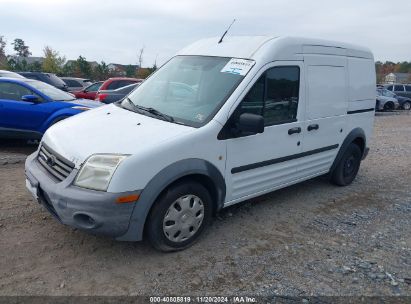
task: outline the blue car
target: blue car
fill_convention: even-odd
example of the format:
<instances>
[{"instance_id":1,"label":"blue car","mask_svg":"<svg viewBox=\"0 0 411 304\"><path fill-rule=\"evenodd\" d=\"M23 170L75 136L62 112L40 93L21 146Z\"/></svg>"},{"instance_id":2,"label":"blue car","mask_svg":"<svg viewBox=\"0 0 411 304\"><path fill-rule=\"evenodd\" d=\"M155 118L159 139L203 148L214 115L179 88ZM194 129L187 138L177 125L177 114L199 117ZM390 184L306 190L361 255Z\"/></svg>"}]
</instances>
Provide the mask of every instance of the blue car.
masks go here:
<instances>
[{"instance_id":1,"label":"blue car","mask_svg":"<svg viewBox=\"0 0 411 304\"><path fill-rule=\"evenodd\" d=\"M55 123L66 118L102 105L100 102L82 99L77 99L72 95L45 83L36 80L19 78L2 78L0 80L0 138L40 139L46 130Z\"/></svg>"}]
</instances>

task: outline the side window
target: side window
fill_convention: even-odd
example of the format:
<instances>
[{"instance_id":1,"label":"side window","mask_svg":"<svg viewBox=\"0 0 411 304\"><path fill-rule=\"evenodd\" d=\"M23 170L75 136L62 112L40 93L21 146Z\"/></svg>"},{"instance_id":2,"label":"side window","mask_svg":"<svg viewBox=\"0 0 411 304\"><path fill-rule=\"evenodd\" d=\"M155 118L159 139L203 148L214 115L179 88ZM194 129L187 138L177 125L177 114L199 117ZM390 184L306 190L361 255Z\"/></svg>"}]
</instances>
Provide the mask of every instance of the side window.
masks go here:
<instances>
[{"instance_id":1,"label":"side window","mask_svg":"<svg viewBox=\"0 0 411 304\"><path fill-rule=\"evenodd\" d=\"M102 83L97 83L93 84L88 87L87 86L87 91L91 92L98 91L99 88L101 87Z\"/></svg>"},{"instance_id":2,"label":"side window","mask_svg":"<svg viewBox=\"0 0 411 304\"><path fill-rule=\"evenodd\" d=\"M406 85L405 88L407 92L411 92L411 85Z\"/></svg>"},{"instance_id":3,"label":"side window","mask_svg":"<svg viewBox=\"0 0 411 304\"><path fill-rule=\"evenodd\" d=\"M70 87L81 87L81 83L80 85L77 81L69 79L65 79L64 82Z\"/></svg>"},{"instance_id":4,"label":"side window","mask_svg":"<svg viewBox=\"0 0 411 304\"><path fill-rule=\"evenodd\" d=\"M20 85L13 83L3 82L1 83L0 84L0 99L5 99L10 100L21 101L22 96L27 95L32 95L32 91Z\"/></svg>"},{"instance_id":5,"label":"side window","mask_svg":"<svg viewBox=\"0 0 411 304\"><path fill-rule=\"evenodd\" d=\"M403 92L404 90L404 86L402 85L395 85L394 87L394 91L397 92Z\"/></svg>"},{"instance_id":6,"label":"side window","mask_svg":"<svg viewBox=\"0 0 411 304\"><path fill-rule=\"evenodd\" d=\"M289 122L296 120L299 95L299 76L300 72L299 67L290 66L272 68L266 71L257 81L244 98L236 111L236 116L246 113L250 113L263 115L265 121L265 125L267 126Z\"/></svg>"},{"instance_id":7,"label":"side window","mask_svg":"<svg viewBox=\"0 0 411 304\"><path fill-rule=\"evenodd\" d=\"M299 67L278 67L272 69L267 72L266 89L266 94L264 112L265 124L269 125L292 121L296 121L299 92Z\"/></svg>"},{"instance_id":8,"label":"side window","mask_svg":"<svg viewBox=\"0 0 411 304\"><path fill-rule=\"evenodd\" d=\"M111 82L107 87L107 90L113 90L118 88L119 86L119 81L115 81Z\"/></svg>"},{"instance_id":9,"label":"side window","mask_svg":"<svg viewBox=\"0 0 411 304\"><path fill-rule=\"evenodd\" d=\"M386 89L390 91L394 90L393 89L393 86L388 86Z\"/></svg>"}]
</instances>

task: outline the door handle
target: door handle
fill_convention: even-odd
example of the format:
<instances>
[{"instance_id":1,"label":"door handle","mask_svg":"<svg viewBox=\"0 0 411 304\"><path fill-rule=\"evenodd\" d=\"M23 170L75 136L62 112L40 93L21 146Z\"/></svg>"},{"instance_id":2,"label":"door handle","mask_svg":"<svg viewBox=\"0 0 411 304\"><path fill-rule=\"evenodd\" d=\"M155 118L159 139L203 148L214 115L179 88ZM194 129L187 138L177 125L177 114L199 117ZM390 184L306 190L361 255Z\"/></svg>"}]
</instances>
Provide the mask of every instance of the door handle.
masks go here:
<instances>
[{"instance_id":1,"label":"door handle","mask_svg":"<svg viewBox=\"0 0 411 304\"><path fill-rule=\"evenodd\" d=\"M317 124L312 124L308 126L307 129L308 131L317 130L319 129L319 125Z\"/></svg>"},{"instance_id":2,"label":"door handle","mask_svg":"<svg viewBox=\"0 0 411 304\"><path fill-rule=\"evenodd\" d=\"M295 127L293 128L292 128L288 130L288 134L291 135L297 133L301 133L301 128L299 127Z\"/></svg>"}]
</instances>

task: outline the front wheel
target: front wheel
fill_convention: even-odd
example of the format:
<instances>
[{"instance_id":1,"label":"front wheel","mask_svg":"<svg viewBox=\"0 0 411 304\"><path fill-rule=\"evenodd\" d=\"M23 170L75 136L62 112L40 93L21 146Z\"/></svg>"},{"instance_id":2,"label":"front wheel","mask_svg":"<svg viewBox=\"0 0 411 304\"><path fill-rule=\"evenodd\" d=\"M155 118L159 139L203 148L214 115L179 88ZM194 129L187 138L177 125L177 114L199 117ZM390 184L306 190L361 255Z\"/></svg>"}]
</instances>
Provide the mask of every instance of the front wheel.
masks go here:
<instances>
[{"instance_id":1,"label":"front wheel","mask_svg":"<svg viewBox=\"0 0 411 304\"><path fill-rule=\"evenodd\" d=\"M195 242L206 227L210 223L212 214L212 200L210 195L206 188L199 183L191 182L187 182L178 184L169 188L156 202L150 212L146 228L149 241L158 250L167 252L181 250L190 246Z\"/></svg>"},{"instance_id":2,"label":"front wheel","mask_svg":"<svg viewBox=\"0 0 411 304\"><path fill-rule=\"evenodd\" d=\"M402 106L403 109L406 110L410 110L411 108L411 103L409 102L404 102Z\"/></svg>"},{"instance_id":3,"label":"front wheel","mask_svg":"<svg viewBox=\"0 0 411 304\"><path fill-rule=\"evenodd\" d=\"M361 150L357 144L351 143L346 150L343 155L336 167L332 173L331 180L334 184L341 186L346 186L352 183L356 176L359 170L362 156Z\"/></svg>"}]
</instances>

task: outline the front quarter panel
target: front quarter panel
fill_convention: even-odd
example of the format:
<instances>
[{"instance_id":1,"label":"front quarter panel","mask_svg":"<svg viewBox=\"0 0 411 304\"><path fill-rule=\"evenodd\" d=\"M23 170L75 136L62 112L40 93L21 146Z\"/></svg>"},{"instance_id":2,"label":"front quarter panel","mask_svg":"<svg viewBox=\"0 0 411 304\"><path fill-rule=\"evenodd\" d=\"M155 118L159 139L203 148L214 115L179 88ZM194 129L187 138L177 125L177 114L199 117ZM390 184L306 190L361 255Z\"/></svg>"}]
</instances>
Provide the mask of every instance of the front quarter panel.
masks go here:
<instances>
[{"instance_id":1,"label":"front quarter panel","mask_svg":"<svg viewBox=\"0 0 411 304\"><path fill-rule=\"evenodd\" d=\"M222 127L219 123L212 121L204 127L185 133L180 136L171 138L168 141L162 142L155 146L144 146L144 142L135 142L137 152L124 160L117 169L112 179L108 188L108 192L124 192L124 189L140 190L144 188L153 177L163 169L179 161L189 159L201 159L206 161L213 165L223 174L225 169L226 147L224 141L217 141L217 135Z\"/></svg>"},{"instance_id":2,"label":"front quarter panel","mask_svg":"<svg viewBox=\"0 0 411 304\"><path fill-rule=\"evenodd\" d=\"M82 111L77 110L73 109L69 106L65 105L61 105L61 106L65 106L56 110L46 119L41 128L41 130L43 133L50 127L51 127L54 122L60 119L65 118L81 113ZM58 104L62 104L62 102L54 102L55 104L60 103Z\"/></svg>"}]
</instances>

